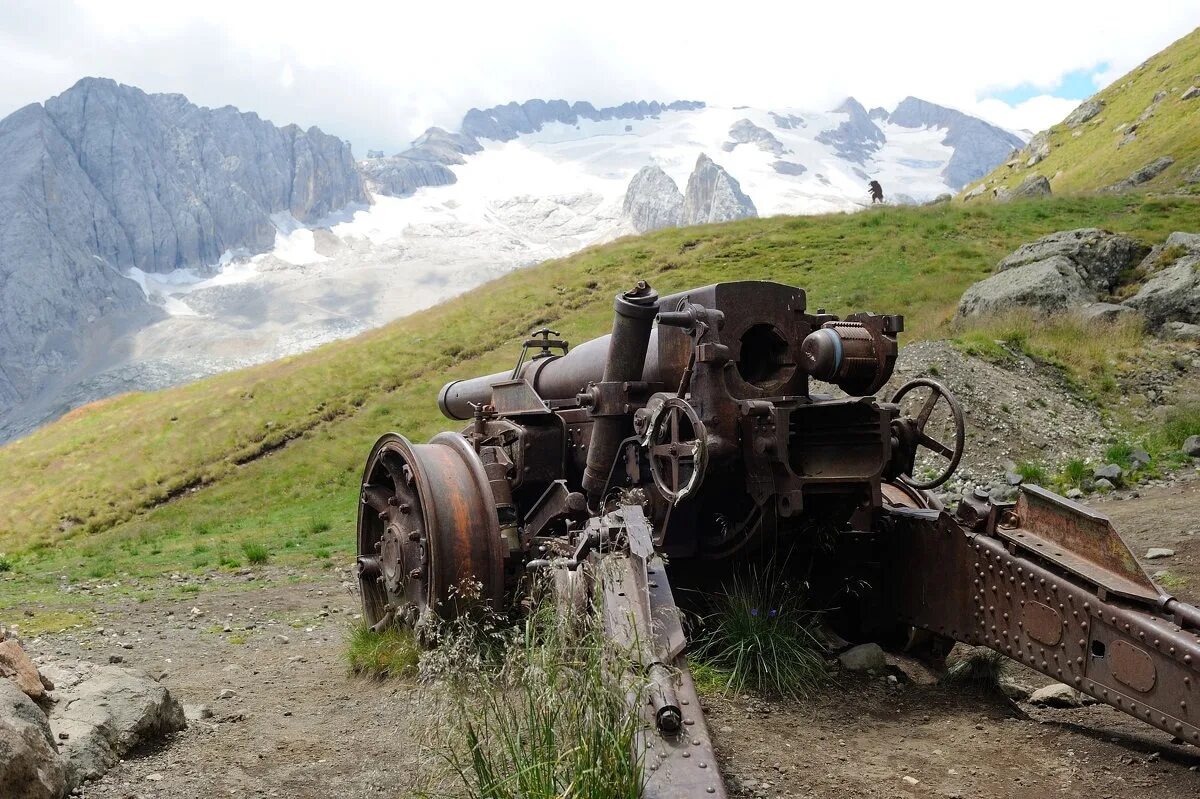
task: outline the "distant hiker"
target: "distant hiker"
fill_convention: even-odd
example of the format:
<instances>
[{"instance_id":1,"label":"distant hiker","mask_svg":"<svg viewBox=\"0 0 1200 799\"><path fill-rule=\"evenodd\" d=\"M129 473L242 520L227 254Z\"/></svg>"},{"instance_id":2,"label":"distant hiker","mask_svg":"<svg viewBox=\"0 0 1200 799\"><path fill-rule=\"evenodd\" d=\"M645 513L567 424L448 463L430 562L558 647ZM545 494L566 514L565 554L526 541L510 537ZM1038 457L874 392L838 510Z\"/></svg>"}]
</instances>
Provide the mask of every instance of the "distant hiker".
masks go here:
<instances>
[{"instance_id":1,"label":"distant hiker","mask_svg":"<svg viewBox=\"0 0 1200 799\"><path fill-rule=\"evenodd\" d=\"M879 182L875 180L871 180L869 183L869 193L872 200L872 204L877 203L882 203L884 200L883 190Z\"/></svg>"}]
</instances>

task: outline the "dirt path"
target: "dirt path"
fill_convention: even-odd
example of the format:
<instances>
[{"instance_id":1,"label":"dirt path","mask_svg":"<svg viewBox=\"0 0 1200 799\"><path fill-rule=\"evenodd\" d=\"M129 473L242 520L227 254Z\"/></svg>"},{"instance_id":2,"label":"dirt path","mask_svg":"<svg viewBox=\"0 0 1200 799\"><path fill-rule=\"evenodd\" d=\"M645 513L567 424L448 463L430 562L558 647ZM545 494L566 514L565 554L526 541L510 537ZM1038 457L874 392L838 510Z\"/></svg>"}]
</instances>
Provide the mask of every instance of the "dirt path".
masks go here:
<instances>
[{"instance_id":1,"label":"dirt path","mask_svg":"<svg viewBox=\"0 0 1200 799\"><path fill-rule=\"evenodd\" d=\"M270 571L227 578L216 587L185 599L101 604L97 628L40 638L29 647L35 654L106 662L111 655L157 674L186 705L209 705L214 717L193 723L168 746L124 761L98 782L84 786L81 796L99 799L220 797L411 797L425 782L439 755L430 745L430 721L438 712L426 689L405 681L382 683L348 677L343 659L343 637L358 604L339 571L298 576ZM1170 738L1103 705L1069 710L1029 710L997 699L956 693L947 688L875 681L849 682L813 702L783 705L747 698L711 698L707 702L711 725L733 796L755 797L937 796L1030 799L1044 796L1194 798L1200 794L1200 750L1172 744ZM1102 504L1141 556L1150 545L1175 549L1176 556L1146 565L1181 582L1174 592L1195 602L1200 594L1200 479Z\"/></svg>"}]
</instances>

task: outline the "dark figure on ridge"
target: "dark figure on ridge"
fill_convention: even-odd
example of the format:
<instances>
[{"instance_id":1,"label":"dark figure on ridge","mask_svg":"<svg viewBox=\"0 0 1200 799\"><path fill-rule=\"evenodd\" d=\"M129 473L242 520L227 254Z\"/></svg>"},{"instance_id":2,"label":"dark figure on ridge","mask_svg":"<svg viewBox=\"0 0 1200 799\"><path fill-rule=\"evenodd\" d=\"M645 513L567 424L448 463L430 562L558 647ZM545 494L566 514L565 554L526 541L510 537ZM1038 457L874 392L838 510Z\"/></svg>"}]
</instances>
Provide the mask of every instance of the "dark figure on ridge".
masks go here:
<instances>
[{"instance_id":1,"label":"dark figure on ridge","mask_svg":"<svg viewBox=\"0 0 1200 799\"><path fill-rule=\"evenodd\" d=\"M880 184L876 179L869 182L869 193L871 197L872 203L882 203L884 200L883 190Z\"/></svg>"}]
</instances>

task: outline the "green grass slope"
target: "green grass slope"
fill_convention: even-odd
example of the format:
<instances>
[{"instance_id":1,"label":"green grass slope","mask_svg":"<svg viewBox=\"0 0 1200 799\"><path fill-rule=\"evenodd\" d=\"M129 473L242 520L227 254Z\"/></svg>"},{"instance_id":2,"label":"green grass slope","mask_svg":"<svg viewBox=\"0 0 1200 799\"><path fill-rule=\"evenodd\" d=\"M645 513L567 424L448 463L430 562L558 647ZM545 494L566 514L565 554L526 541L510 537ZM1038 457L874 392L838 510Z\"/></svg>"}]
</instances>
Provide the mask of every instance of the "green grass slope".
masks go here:
<instances>
[{"instance_id":1,"label":"green grass slope","mask_svg":"<svg viewBox=\"0 0 1200 799\"><path fill-rule=\"evenodd\" d=\"M1200 97L1183 100L1182 96L1191 86L1200 86L1200 29L1195 30L1152 57L1093 97L1105 104L1100 114L1072 130L1061 122L1049 129L1050 156L1031 167L1027 165L1030 153L1024 150L1012 165L1001 165L983 179L967 186L960 198L982 183L989 187L984 197L990 197L992 188L1002 186L1012 189L1033 173L1048 177L1054 194L1075 194L1099 191L1129 177L1133 172L1162 156L1171 156L1175 162L1163 172L1138 188L1145 191L1181 191L1200 194L1200 183L1186 182L1200 166ZM1121 145L1130 125L1138 124L1135 139ZM1153 99L1160 91L1166 94L1157 104ZM1147 118L1137 124L1138 118L1153 107Z\"/></svg>"},{"instance_id":2,"label":"green grass slope","mask_svg":"<svg viewBox=\"0 0 1200 799\"><path fill-rule=\"evenodd\" d=\"M381 433L395 429L418 441L454 426L435 410L436 391L446 380L497 371L514 363L524 334L546 323L576 343L608 331L613 293L644 277L664 293L728 279L770 279L806 287L812 304L842 313L858 310L901 312L909 318L904 341L943 335L961 292L1017 245L1052 231L1096 224L1158 242L1173 230L1196 228L1200 201L1188 198L1154 200L1128 196L1068 199L1001 205L879 209L854 215L757 219L624 239L512 274L437 307L357 337L300 356L155 393L125 395L80 410L0 450L0 568L0 615L38 591L50 606L72 600L55 590L60 577L100 579L238 566L247 561L290 564L345 557L351 552L359 478L368 448Z\"/></svg>"}]
</instances>

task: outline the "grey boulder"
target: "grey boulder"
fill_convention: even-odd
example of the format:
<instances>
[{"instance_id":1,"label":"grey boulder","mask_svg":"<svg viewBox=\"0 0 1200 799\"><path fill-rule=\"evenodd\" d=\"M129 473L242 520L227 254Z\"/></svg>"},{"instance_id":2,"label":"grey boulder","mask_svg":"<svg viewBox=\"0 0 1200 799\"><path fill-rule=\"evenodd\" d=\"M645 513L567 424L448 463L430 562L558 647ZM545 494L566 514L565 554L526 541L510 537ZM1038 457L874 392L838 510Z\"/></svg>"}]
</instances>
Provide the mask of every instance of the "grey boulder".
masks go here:
<instances>
[{"instance_id":1,"label":"grey boulder","mask_svg":"<svg viewBox=\"0 0 1200 799\"><path fill-rule=\"evenodd\" d=\"M854 672L870 672L881 673L886 670L887 664L885 653L879 645L874 643L868 643L855 646L843 652L838 656L838 660L843 669Z\"/></svg>"},{"instance_id":2,"label":"grey boulder","mask_svg":"<svg viewBox=\"0 0 1200 799\"><path fill-rule=\"evenodd\" d=\"M1165 323L1156 333L1162 339L1174 341L1196 342L1200 342L1200 325L1183 322L1173 321Z\"/></svg>"},{"instance_id":3,"label":"grey boulder","mask_svg":"<svg viewBox=\"0 0 1200 799\"><path fill-rule=\"evenodd\" d=\"M1196 458L1200 458L1200 435L1193 435L1185 439L1181 449L1184 454L1190 457Z\"/></svg>"},{"instance_id":4,"label":"grey boulder","mask_svg":"<svg viewBox=\"0 0 1200 799\"><path fill-rule=\"evenodd\" d=\"M66 735L61 754L68 760L68 787L72 790L84 781L97 778L114 765L130 750L186 727L184 711L168 690L145 674L113 666L106 666L97 670L93 676L66 692L51 712L50 725L59 737Z\"/></svg>"},{"instance_id":5,"label":"grey boulder","mask_svg":"<svg viewBox=\"0 0 1200 799\"><path fill-rule=\"evenodd\" d=\"M1105 479L1115 485L1119 485L1124 475L1124 471L1118 464L1110 463L1095 468L1093 472L1093 476L1096 480Z\"/></svg>"},{"instance_id":6,"label":"grey boulder","mask_svg":"<svg viewBox=\"0 0 1200 799\"><path fill-rule=\"evenodd\" d=\"M757 216L757 210L753 202L742 190L738 181L706 155L701 153L690 177L684 194L683 223L689 225L721 222Z\"/></svg>"},{"instance_id":7,"label":"grey boulder","mask_svg":"<svg viewBox=\"0 0 1200 799\"><path fill-rule=\"evenodd\" d=\"M1023 245L999 262L996 271L1001 272L1056 256L1065 257L1073 263L1086 284L1098 292L1109 292L1117 285L1122 272L1134 266L1150 252L1150 248L1133 238L1096 228L1083 228L1053 233Z\"/></svg>"},{"instance_id":8,"label":"grey boulder","mask_svg":"<svg viewBox=\"0 0 1200 799\"><path fill-rule=\"evenodd\" d=\"M679 226L683 220L684 197L674 180L658 166L650 165L641 168L631 180L626 192L623 204L623 212L636 231L641 232Z\"/></svg>"},{"instance_id":9,"label":"grey boulder","mask_svg":"<svg viewBox=\"0 0 1200 799\"><path fill-rule=\"evenodd\" d=\"M1157 328L1168 322L1200 323L1200 254L1189 254L1152 275L1133 298L1128 299L1125 304L1141 312L1152 328Z\"/></svg>"},{"instance_id":10,"label":"grey boulder","mask_svg":"<svg viewBox=\"0 0 1200 799\"><path fill-rule=\"evenodd\" d=\"M1057 255L1003 271L969 287L960 300L957 314L964 318L998 313L1015 308L1024 308L1043 313L1054 313L1095 301L1095 294L1085 283L1074 263L1065 256Z\"/></svg>"},{"instance_id":11,"label":"grey boulder","mask_svg":"<svg viewBox=\"0 0 1200 799\"><path fill-rule=\"evenodd\" d=\"M1077 107L1064 119L1064 123L1069 128L1075 128L1092 119L1098 115L1104 109L1104 100L1093 98L1084 101Z\"/></svg>"},{"instance_id":12,"label":"grey boulder","mask_svg":"<svg viewBox=\"0 0 1200 799\"><path fill-rule=\"evenodd\" d=\"M1083 306L1074 313L1086 323L1112 323L1135 314L1134 310L1128 306L1109 303L1099 302Z\"/></svg>"},{"instance_id":13,"label":"grey boulder","mask_svg":"<svg viewBox=\"0 0 1200 799\"><path fill-rule=\"evenodd\" d=\"M1061 683L1055 683L1041 688L1033 692L1028 701L1032 704L1049 707L1062 708L1082 707L1083 701L1080 694L1069 686Z\"/></svg>"},{"instance_id":14,"label":"grey boulder","mask_svg":"<svg viewBox=\"0 0 1200 799\"><path fill-rule=\"evenodd\" d=\"M1123 180L1108 187L1108 191L1118 193L1131 190L1155 178L1174 163L1174 159L1168 155L1158 158L1135 171Z\"/></svg>"},{"instance_id":15,"label":"grey boulder","mask_svg":"<svg viewBox=\"0 0 1200 799\"><path fill-rule=\"evenodd\" d=\"M56 752L54 737L46 717L39 707L13 683L7 680L0 680L0 795L6 799L58 799L67 792L67 766L65 760Z\"/></svg>"},{"instance_id":16,"label":"grey boulder","mask_svg":"<svg viewBox=\"0 0 1200 799\"><path fill-rule=\"evenodd\" d=\"M1048 196L1052 194L1051 187L1049 181L1045 176L1034 174L1027 176L1011 193L1008 199L1030 199Z\"/></svg>"}]
</instances>

